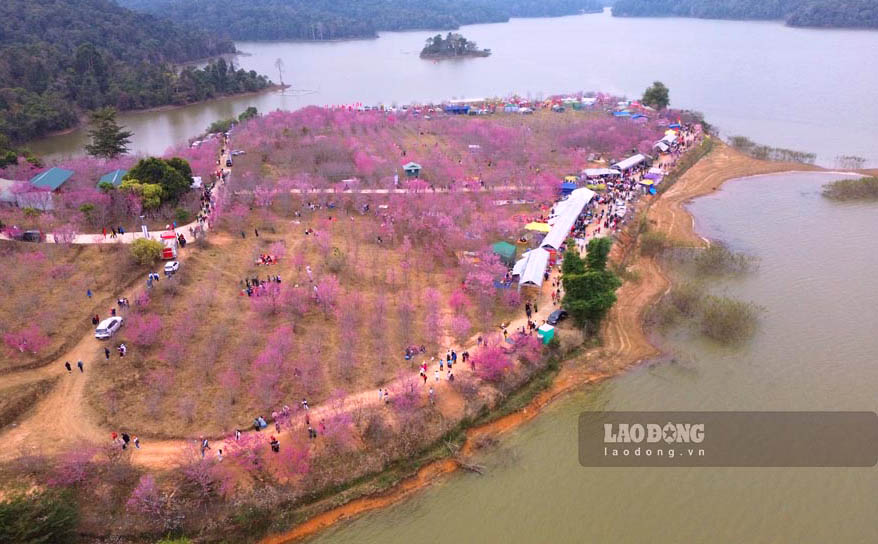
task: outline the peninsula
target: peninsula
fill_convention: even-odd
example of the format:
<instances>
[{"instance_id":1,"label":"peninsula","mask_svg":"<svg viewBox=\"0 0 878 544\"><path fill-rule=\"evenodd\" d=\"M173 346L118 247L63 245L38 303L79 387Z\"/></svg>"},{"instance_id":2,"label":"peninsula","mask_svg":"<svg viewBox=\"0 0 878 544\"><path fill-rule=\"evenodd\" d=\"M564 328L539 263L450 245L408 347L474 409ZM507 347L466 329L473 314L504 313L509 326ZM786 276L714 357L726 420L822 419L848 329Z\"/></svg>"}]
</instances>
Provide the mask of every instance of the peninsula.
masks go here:
<instances>
[{"instance_id":1,"label":"peninsula","mask_svg":"<svg viewBox=\"0 0 878 544\"><path fill-rule=\"evenodd\" d=\"M479 49L476 43L467 39L458 33L451 33L450 31L444 39L441 34L428 38L425 45L420 54L420 57L426 59L439 59L469 57L488 57L491 53L491 49Z\"/></svg>"}]
</instances>

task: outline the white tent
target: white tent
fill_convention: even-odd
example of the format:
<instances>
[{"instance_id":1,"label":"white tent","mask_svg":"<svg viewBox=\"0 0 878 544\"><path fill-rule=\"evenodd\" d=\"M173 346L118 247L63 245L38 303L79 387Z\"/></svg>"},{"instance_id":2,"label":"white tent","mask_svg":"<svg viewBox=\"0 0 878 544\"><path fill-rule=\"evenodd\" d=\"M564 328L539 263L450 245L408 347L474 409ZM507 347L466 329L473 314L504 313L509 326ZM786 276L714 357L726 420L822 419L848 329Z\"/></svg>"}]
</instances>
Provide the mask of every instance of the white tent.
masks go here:
<instances>
[{"instance_id":1,"label":"white tent","mask_svg":"<svg viewBox=\"0 0 878 544\"><path fill-rule=\"evenodd\" d=\"M576 220L582 212L585 207L595 195L594 191L584 188L580 188L573 191L567 199L557 203L555 207L555 213L554 218L550 218L549 222L552 226L550 231L543 240L540 246L542 248L550 248L557 251L567 238Z\"/></svg>"},{"instance_id":2,"label":"white tent","mask_svg":"<svg viewBox=\"0 0 878 544\"><path fill-rule=\"evenodd\" d=\"M612 176L616 176L620 175L620 171L615 169L603 168L588 168L582 171L582 175L589 177Z\"/></svg>"},{"instance_id":3,"label":"white tent","mask_svg":"<svg viewBox=\"0 0 878 544\"><path fill-rule=\"evenodd\" d=\"M548 251L542 248L537 248L523 254L522 258L517 262L513 269L513 274L520 269L519 278L519 286L532 286L541 287L550 256Z\"/></svg>"},{"instance_id":4,"label":"white tent","mask_svg":"<svg viewBox=\"0 0 878 544\"><path fill-rule=\"evenodd\" d=\"M661 152L665 152L669 151L670 147L667 143L663 141L659 141L654 144L653 149L657 149Z\"/></svg>"},{"instance_id":5,"label":"white tent","mask_svg":"<svg viewBox=\"0 0 878 544\"><path fill-rule=\"evenodd\" d=\"M646 160L645 156L641 154L636 154L617 163L612 166L622 171L625 171L634 167L640 164Z\"/></svg>"}]
</instances>

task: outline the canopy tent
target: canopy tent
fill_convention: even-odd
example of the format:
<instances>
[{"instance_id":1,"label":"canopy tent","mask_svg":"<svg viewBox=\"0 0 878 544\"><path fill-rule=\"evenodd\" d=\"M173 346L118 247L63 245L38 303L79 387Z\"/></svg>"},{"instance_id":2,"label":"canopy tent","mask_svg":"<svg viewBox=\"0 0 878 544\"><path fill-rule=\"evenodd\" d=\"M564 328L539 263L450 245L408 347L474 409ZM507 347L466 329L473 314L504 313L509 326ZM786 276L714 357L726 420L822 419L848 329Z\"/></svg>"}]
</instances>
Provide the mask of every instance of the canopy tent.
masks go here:
<instances>
[{"instance_id":1,"label":"canopy tent","mask_svg":"<svg viewBox=\"0 0 878 544\"><path fill-rule=\"evenodd\" d=\"M561 184L561 195L567 195L573 192L577 188L577 184L574 182L565 182Z\"/></svg>"},{"instance_id":2,"label":"canopy tent","mask_svg":"<svg viewBox=\"0 0 878 544\"><path fill-rule=\"evenodd\" d=\"M579 188L572 192L570 196L565 200L558 202L555 207L555 214L551 229L539 247L553 249L557 251L567 238L577 219L585 207L595 195L594 191L586 188Z\"/></svg>"},{"instance_id":3,"label":"canopy tent","mask_svg":"<svg viewBox=\"0 0 878 544\"><path fill-rule=\"evenodd\" d=\"M121 185L123 176L127 173L127 170L122 169L118 169L103 175L99 180L98 187L103 183L108 183L116 187Z\"/></svg>"},{"instance_id":4,"label":"canopy tent","mask_svg":"<svg viewBox=\"0 0 878 544\"><path fill-rule=\"evenodd\" d=\"M668 143L666 144L671 144L675 142L677 139L677 135L675 131L671 130L667 131L666 130L665 136L660 140L662 141Z\"/></svg>"},{"instance_id":5,"label":"canopy tent","mask_svg":"<svg viewBox=\"0 0 878 544\"><path fill-rule=\"evenodd\" d=\"M564 178L564 182L568 182L575 183L579 181L578 176L574 175L565 175Z\"/></svg>"},{"instance_id":6,"label":"canopy tent","mask_svg":"<svg viewBox=\"0 0 878 544\"><path fill-rule=\"evenodd\" d=\"M517 250L516 246L510 243L503 241L493 243L492 248L493 253L498 255L501 261L508 266L514 265Z\"/></svg>"},{"instance_id":7,"label":"canopy tent","mask_svg":"<svg viewBox=\"0 0 878 544\"><path fill-rule=\"evenodd\" d=\"M649 179L644 179L638 182L638 183L645 186L650 186L654 184L654 181L653 181Z\"/></svg>"},{"instance_id":8,"label":"canopy tent","mask_svg":"<svg viewBox=\"0 0 878 544\"><path fill-rule=\"evenodd\" d=\"M636 154L621 161L613 165L613 166L621 171L625 171L634 167L640 164L646 160L646 157L642 154Z\"/></svg>"},{"instance_id":9,"label":"canopy tent","mask_svg":"<svg viewBox=\"0 0 878 544\"><path fill-rule=\"evenodd\" d=\"M517 270L519 277L519 286L530 286L541 287L550 256L548 251L541 248L537 248L523 254L521 259L517 262L513 268L513 276Z\"/></svg>"},{"instance_id":10,"label":"canopy tent","mask_svg":"<svg viewBox=\"0 0 878 544\"><path fill-rule=\"evenodd\" d=\"M536 222L532 222L525 225L525 229L532 231L548 233L552 228L546 223Z\"/></svg>"},{"instance_id":11,"label":"canopy tent","mask_svg":"<svg viewBox=\"0 0 878 544\"><path fill-rule=\"evenodd\" d=\"M581 173L587 177L616 176L620 175L620 171L615 169L603 168L587 168Z\"/></svg>"},{"instance_id":12,"label":"canopy tent","mask_svg":"<svg viewBox=\"0 0 878 544\"><path fill-rule=\"evenodd\" d=\"M678 123L674 123L669 125L669 128L674 129L680 129L681 127L682 126Z\"/></svg>"},{"instance_id":13,"label":"canopy tent","mask_svg":"<svg viewBox=\"0 0 878 544\"><path fill-rule=\"evenodd\" d=\"M625 111L615 111L614 113L613 111L613 116L618 117L630 117L631 115L629 112Z\"/></svg>"},{"instance_id":14,"label":"canopy tent","mask_svg":"<svg viewBox=\"0 0 878 544\"><path fill-rule=\"evenodd\" d=\"M670 149L669 145L665 142L663 141L659 141L654 144L653 148L658 150L663 153L667 153Z\"/></svg>"},{"instance_id":15,"label":"canopy tent","mask_svg":"<svg viewBox=\"0 0 878 544\"><path fill-rule=\"evenodd\" d=\"M52 191L56 190L74 174L74 171L53 167L35 176L30 180L30 184L35 187L42 188L47 188Z\"/></svg>"},{"instance_id":16,"label":"canopy tent","mask_svg":"<svg viewBox=\"0 0 878 544\"><path fill-rule=\"evenodd\" d=\"M665 175L665 171L658 167L651 167L648 171L649 174L652 174Z\"/></svg>"}]
</instances>

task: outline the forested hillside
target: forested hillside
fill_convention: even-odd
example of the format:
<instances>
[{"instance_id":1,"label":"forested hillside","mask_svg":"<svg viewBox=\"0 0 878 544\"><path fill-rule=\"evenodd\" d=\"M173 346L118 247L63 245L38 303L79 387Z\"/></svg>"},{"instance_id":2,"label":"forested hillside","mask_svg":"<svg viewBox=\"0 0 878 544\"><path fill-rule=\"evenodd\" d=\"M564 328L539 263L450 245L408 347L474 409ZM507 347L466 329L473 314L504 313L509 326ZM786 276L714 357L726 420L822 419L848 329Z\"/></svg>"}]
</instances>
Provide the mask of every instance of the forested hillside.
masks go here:
<instances>
[{"instance_id":1,"label":"forested hillside","mask_svg":"<svg viewBox=\"0 0 878 544\"><path fill-rule=\"evenodd\" d=\"M75 125L83 111L109 105L122 110L191 102L217 95L259 89L269 82L252 72L232 71L225 62L210 65L204 70L189 68L178 73L173 64L234 52L234 44L206 32L184 29L170 21L124 9L109 0L1 0L0 5L0 134L5 134L14 142L20 142Z\"/></svg>"},{"instance_id":2,"label":"forested hillside","mask_svg":"<svg viewBox=\"0 0 878 544\"><path fill-rule=\"evenodd\" d=\"M326 40L374 36L380 30L435 29L455 29L464 24L507 21L511 17L561 16L587 11L600 11L603 4L600 0L315 0L116 0L123 6L150 13L160 14L233 39L246 40L300 39L307 40Z\"/></svg>"},{"instance_id":3,"label":"forested hillside","mask_svg":"<svg viewBox=\"0 0 878 544\"><path fill-rule=\"evenodd\" d=\"M870 28L878 28L878 0L616 0L613 9L613 16L675 16L726 19L748 19L785 20L787 24L794 26Z\"/></svg>"}]
</instances>

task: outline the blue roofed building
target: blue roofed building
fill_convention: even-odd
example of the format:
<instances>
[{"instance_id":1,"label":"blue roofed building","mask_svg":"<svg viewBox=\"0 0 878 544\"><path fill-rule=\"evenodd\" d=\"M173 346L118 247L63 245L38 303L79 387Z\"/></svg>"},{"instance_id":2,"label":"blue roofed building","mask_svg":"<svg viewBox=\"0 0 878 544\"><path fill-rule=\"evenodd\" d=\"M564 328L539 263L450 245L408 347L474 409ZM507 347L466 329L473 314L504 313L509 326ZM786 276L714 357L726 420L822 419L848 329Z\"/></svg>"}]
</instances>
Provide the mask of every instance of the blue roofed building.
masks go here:
<instances>
[{"instance_id":1,"label":"blue roofed building","mask_svg":"<svg viewBox=\"0 0 878 544\"><path fill-rule=\"evenodd\" d=\"M30 181L30 183L33 187L38 188L47 189L51 191L55 191L69 179L74 173L74 171L55 167L53 167L33 177Z\"/></svg>"},{"instance_id":2,"label":"blue roofed building","mask_svg":"<svg viewBox=\"0 0 878 544\"><path fill-rule=\"evenodd\" d=\"M115 187L119 187L122 183L122 179L127 172L127 170L122 169L118 169L104 175L100 178L98 184L98 188L103 183L107 183L111 184Z\"/></svg>"}]
</instances>

